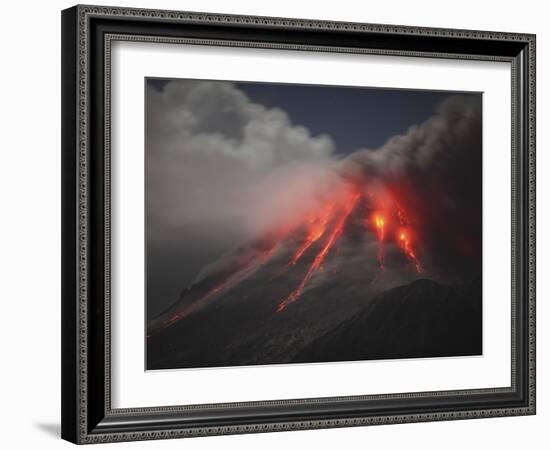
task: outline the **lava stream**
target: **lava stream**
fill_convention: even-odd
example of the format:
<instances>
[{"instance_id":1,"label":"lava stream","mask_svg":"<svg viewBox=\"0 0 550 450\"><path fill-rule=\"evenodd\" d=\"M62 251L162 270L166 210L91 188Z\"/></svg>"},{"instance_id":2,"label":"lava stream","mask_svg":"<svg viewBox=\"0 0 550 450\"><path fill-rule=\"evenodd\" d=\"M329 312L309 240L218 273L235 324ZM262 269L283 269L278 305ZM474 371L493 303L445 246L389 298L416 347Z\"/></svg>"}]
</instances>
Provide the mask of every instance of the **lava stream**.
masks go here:
<instances>
[{"instance_id":1,"label":"lava stream","mask_svg":"<svg viewBox=\"0 0 550 450\"><path fill-rule=\"evenodd\" d=\"M164 328L168 327L187 316L211 298L226 288L233 283L236 278L240 275L240 272L236 272L238 273L229 277L218 285L213 288L204 295L185 307L180 311L169 318L164 324Z\"/></svg>"},{"instance_id":2,"label":"lava stream","mask_svg":"<svg viewBox=\"0 0 550 450\"><path fill-rule=\"evenodd\" d=\"M376 228L377 234L377 238L379 242L378 248L378 252L377 257L380 268L384 269L383 261L384 257L384 250L385 228L385 219L381 214L377 213L374 217L374 223Z\"/></svg>"},{"instance_id":3,"label":"lava stream","mask_svg":"<svg viewBox=\"0 0 550 450\"><path fill-rule=\"evenodd\" d=\"M342 232L347 219L355 207L359 199L359 194L353 194L353 195L345 207L343 212L338 221L333 228L324 246L316 256L303 279L297 288L288 295L284 300L280 302L276 312L284 310L289 304L299 299L306 285L314 274L321 266L328 253L333 246L336 240Z\"/></svg>"},{"instance_id":4,"label":"lava stream","mask_svg":"<svg viewBox=\"0 0 550 450\"><path fill-rule=\"evenodd\" d=\"M265 253L259 263L251 266L253 267L247 266L238 271L221 282L201 297L200 297L172 316L164 322L163 327L166 328L172 325L178 321L184 318L201 307L209 300L225 290L231 289L239 284L261 267L264 263L268 261L275 252L279 245L275 245Z\"/></svg>"},{"instance_id":5,"label":"lava stream","mask_svg":"<svg viewBox=\"0 0 550 450\"><path fill-rule=\"evenodd\" d=\"M312 246L316 242L325 234L328 224L333 216L334 204L330 203L318 217L314 217L310 222L308 227L306 239L298 249L297 249L288 265L295 265L308 248Z\"/></svg>"},{"instance_id":6,"label":"lava stream","mask_svg":"<svg viewBox=\"0 0 550 450\"><path fill-rule=\"evenodd\" d=\"M397 241L398 244L408 258L414 263L416 271L421 274L422 268L418 259L411 245L409 233L405 230L400 230L398 234Z\"/></svg>"}]
</instances>

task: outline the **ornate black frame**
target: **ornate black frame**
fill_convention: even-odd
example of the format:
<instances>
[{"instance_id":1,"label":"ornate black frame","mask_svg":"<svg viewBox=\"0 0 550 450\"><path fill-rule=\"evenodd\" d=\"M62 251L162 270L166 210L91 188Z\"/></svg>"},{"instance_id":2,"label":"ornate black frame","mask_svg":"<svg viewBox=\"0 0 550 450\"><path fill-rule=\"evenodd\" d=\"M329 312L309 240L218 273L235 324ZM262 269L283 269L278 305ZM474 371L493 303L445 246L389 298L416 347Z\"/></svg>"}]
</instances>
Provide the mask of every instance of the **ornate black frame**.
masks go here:
<instances>
[{"instance_id":1,"label":"ornate black frame","mask_svg":"<svg viewBox=\"0 0 550 450\"><path fill-rule=\"evenodd\" d=\"M367 24L90 6L76 6L62 12L62 438L77 443L89 443L379 424L535 414L535 35ZM320 51L506 61L512 64L512 343L512 385L503 388L347 397L338 397L208 405L196 405L112 410L110 399L110 49L112 40L131 40Z\"/></svg>"}]
</instances>

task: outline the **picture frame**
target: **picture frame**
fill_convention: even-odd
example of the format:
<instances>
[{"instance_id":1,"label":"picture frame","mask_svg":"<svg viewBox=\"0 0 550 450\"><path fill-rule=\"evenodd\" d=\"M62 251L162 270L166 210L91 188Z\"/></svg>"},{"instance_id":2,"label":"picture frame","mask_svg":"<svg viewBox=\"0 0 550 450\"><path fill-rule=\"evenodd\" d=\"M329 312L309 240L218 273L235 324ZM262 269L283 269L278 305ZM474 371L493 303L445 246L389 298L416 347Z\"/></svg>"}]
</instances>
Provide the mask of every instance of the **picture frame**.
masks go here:
<instances>
[{"instance_id":1,"label":"picture frame","mask_svg":"<svg viewBox=\"0 0 550 450\"><path fill-rule=\"evenodd\" d=\"M62 438L77 444L370 425L494 417L535 414L535 36L530 34L462 30L187 12L79 5L62 11ZM475 389L433 390L349 396L339 395L337 384L333 396L200 404L114 408L112 404L112 375L114 366L111 351L112 322L111 269L111 183L115 174L111 172L111 45L118 40L176 45L184 42L190 45L284 50L405 57L414 59L431 58L458 61L498 61L510 64L511 140L511 262L510 385Z\"/></svg>"}]
</instances>

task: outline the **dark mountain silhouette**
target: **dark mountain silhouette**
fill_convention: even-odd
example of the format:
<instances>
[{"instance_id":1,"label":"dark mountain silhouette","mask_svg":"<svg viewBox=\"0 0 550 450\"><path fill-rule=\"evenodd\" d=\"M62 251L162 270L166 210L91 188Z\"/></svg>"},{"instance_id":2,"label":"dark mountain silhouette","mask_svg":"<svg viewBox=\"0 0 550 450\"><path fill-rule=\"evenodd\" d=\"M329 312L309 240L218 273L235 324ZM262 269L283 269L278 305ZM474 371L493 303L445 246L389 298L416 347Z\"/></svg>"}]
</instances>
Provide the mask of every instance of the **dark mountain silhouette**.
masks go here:
<instances>
[{"instance_id":1,"label":"dark mountain silhouette","mask_svg":"<svg viewBox=\"0 0 550 450\"><path fill-rule=\"evenodd\" d=\"M426 279L422 279L405 286L401 286L379 294L371 303L353 316L342 323L301 350L295 357L295 362L313 362L321 360L338 361L451 356L478 355L482 354L482 318L481 285L479 281L457 286L447 286Z\"/></svg>"}]
</instances>

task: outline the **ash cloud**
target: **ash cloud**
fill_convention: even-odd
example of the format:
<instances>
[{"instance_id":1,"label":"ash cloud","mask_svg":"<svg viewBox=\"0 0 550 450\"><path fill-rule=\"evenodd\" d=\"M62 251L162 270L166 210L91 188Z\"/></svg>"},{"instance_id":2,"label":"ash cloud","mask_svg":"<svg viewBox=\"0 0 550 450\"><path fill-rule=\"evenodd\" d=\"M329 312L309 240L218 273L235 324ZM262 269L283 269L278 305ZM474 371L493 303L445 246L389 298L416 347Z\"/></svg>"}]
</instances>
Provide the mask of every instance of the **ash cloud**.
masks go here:
<instances>
[{"instance_id":1,"label":"ash cloud","mask_svg":"<svg viewBox=\"0 0 550 450\"><path fill-rule=\"evenodd\" d=\"M480 95L462 96L452 96L440 104L434 116L421 124L410 128L406 134L392 138L382 148L375 150L362 149L352 154L342 163L342 170L351 176L360 177L370 183L380 183L397 198L418 225L423 255L433 269L443 276L467 277L481 271L482 210L482 116Z\"/></svg>"}]
</instances>

